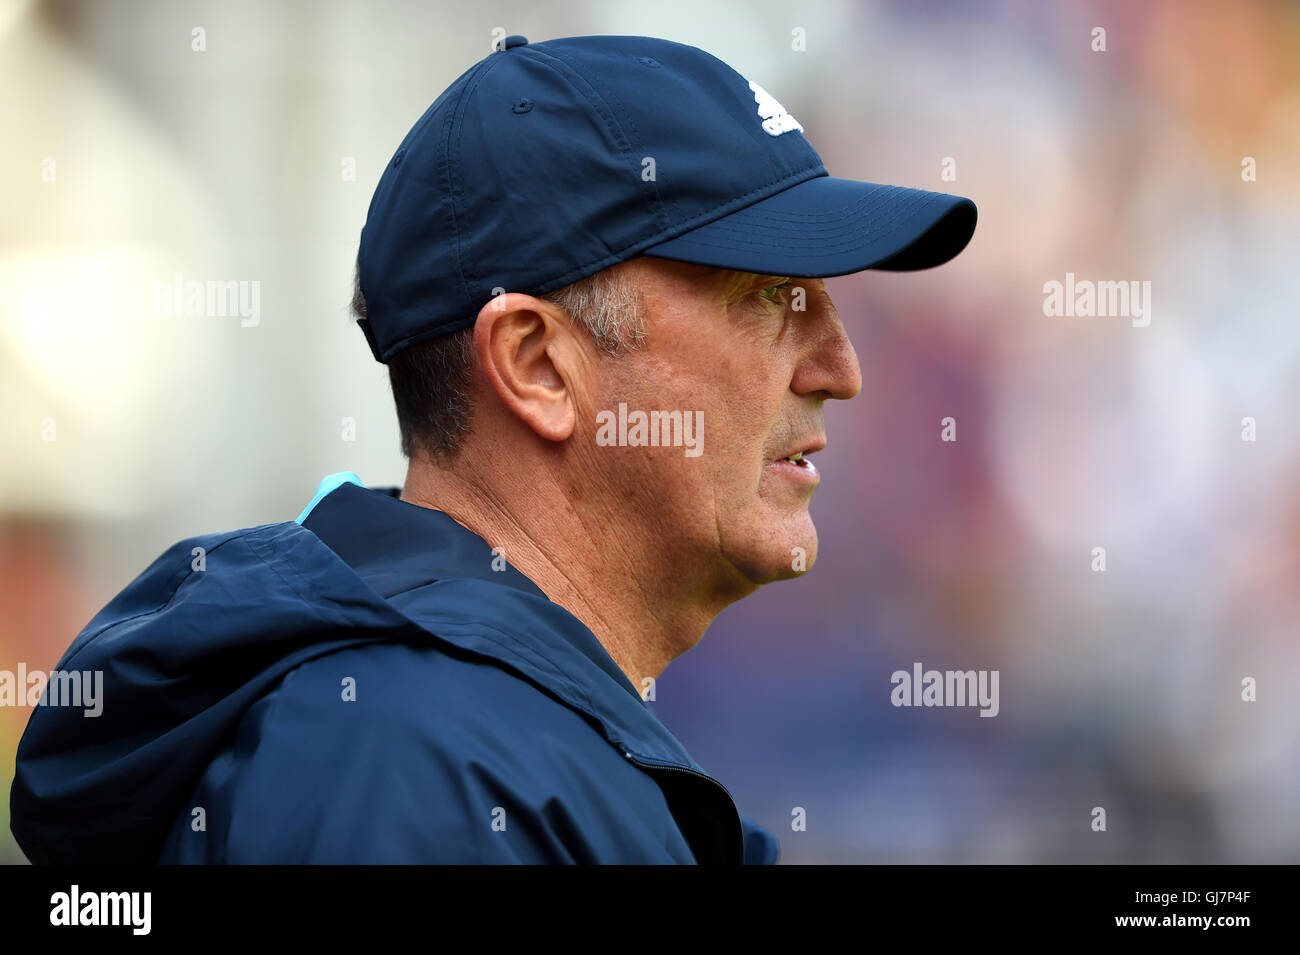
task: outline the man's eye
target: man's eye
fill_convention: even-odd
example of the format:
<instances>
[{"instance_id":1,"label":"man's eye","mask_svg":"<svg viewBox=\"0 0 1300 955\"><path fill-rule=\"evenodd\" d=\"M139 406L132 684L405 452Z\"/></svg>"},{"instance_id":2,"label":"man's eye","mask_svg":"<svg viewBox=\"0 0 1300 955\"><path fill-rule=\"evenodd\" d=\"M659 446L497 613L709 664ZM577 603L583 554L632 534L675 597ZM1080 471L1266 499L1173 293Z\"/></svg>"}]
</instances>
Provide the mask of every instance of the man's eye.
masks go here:
<instances>
[{"instance_id":1,"label":"man's eye","mask_svg":"<svg viewBox=\"0 0 1300 955\"><path fill-rule=\"evenodd\" d=\"M783 302L785 288L791 283L783 282L778 284L765 287L758 290L758 295L766 301L776 304L782 304Z\"/></svg>"}]
</instances>

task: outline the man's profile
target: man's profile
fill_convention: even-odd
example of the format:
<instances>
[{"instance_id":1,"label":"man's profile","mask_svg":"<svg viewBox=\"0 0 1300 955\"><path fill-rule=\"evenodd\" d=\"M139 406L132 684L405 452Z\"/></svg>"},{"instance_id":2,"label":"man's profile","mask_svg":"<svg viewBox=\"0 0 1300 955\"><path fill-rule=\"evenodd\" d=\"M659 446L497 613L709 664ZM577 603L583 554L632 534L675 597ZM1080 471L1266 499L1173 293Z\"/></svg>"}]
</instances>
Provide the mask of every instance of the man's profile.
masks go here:
<instances>
[{"instance_id":1,"label":"man's profile","mask_svg":"<svg viewBox=\"0 0 1300 955\"><path fill-rule=\"evenodd\" d=\"M186 539L172 546L98 614L72 644L58 669L104 672L103 714L37 707L18 749L11 827L32 862L297 863L774 863L780 849L653 715L642 695L670 662L697 644L718 612L761 586L811 569L818 546L808 504L820 478L809 457L827 444L822 405L861 390L858 360L822 278L870 269L910 271L942 264L964 249L975 227L975 205L961 197L830 177L799 123L772 94L699 49L647 37L579 37L535 43L512 36L440 95L403 141L379 181L360 240L354 309L373 358L388 365L408 470L403 487L368 487L352 472L328 476L296 520Z\"/></svg>"}]
</instances>

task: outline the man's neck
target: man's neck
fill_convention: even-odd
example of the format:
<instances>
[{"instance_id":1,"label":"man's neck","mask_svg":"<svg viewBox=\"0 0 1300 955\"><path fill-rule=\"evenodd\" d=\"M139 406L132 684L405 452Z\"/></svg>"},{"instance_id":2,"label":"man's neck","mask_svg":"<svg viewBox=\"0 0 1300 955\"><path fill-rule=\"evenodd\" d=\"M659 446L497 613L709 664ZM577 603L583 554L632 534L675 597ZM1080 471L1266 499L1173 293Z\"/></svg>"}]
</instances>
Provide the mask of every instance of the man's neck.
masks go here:
<instances>
[{"instance_id":1,"label":"man's neck","mask_svg":"<svg viewBox=\"0 0 1300 955\"><path fill-rule=\"evenodd\" d=\"M503 558L537 585L551 601L565 608L587 626L641 694L673 659L696 644L718 612L745 593L725 596L699 583L706 575L676 563L636 526L619 526L617 508L602 516L576 506L555 483L539 482L512 486L502 495L486 484L447 469L411 465L400 499L444 512L495 548Z\"/></svg>"}]
</instances>

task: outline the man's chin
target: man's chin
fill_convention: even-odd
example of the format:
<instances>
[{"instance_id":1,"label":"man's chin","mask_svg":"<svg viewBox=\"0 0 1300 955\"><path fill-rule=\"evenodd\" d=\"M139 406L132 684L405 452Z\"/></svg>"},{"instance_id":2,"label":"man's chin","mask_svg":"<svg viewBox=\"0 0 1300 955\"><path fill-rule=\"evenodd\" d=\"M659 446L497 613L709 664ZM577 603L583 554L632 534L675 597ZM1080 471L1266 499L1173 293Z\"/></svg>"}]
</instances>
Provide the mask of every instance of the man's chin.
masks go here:
<instances>
[{"instance_id":1,"label":"man's chin","mask_svg":"<svg viewBox=\"0 0 1300 955\"><path fill-rule=\"evenodd\" d=\"M806 527L779 539L769 538L762 543L760 551L755 553L747 575L756 585L800 577L813 568L818 552L818 536L810 520L806 520Z\"/></svg>"}]
</instances>

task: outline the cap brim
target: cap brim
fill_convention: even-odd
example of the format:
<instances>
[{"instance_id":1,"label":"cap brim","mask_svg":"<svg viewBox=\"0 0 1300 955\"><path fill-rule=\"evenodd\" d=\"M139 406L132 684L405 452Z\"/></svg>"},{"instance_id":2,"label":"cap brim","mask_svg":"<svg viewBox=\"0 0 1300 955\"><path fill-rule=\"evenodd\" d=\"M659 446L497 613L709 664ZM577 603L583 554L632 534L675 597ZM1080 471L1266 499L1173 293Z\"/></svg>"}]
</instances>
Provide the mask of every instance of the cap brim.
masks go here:
<instances>
[{"instance_id":1,"label":"cap brim","mask_svg":"<svg viewBox=\"0 0 1300 955\"><path fill-rule=\"evenodd\" d=\"M968 245L976 224L977 206L967 198L915 189L822 176L805 181L667 241L643 250L645 255L719 268L792 277L826 277L873 269L911 272L948 262Z\"/></svg>"}]
</instances>

